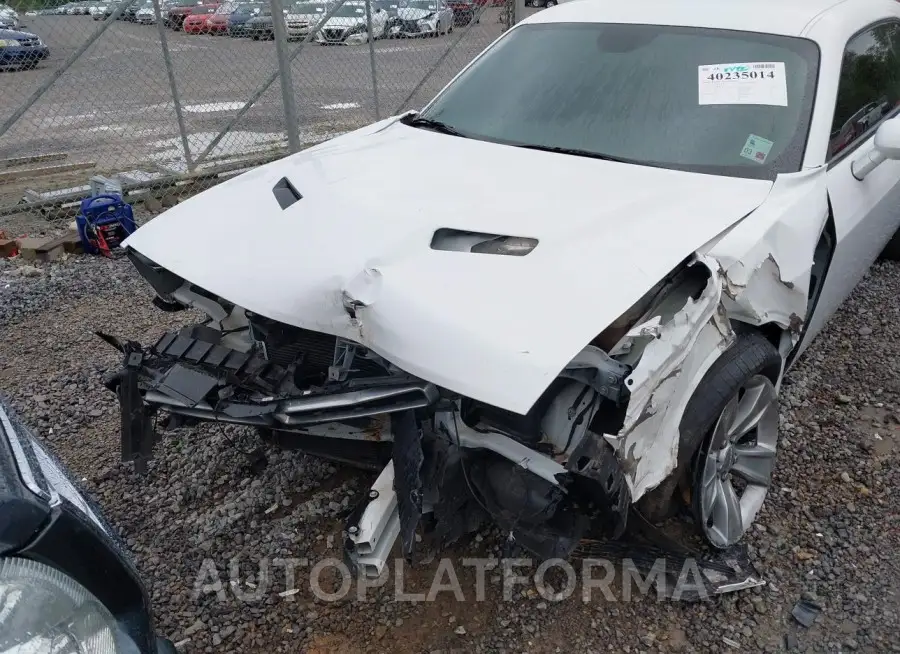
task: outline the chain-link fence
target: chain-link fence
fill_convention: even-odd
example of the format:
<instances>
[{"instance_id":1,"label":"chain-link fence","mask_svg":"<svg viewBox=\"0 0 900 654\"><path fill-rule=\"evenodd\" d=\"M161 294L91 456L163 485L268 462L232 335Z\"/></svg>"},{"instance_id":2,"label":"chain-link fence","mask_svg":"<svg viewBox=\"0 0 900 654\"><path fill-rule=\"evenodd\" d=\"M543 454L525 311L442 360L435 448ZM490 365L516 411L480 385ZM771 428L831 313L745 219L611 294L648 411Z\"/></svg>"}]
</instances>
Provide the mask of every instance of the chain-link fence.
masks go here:
<instances>
[{"instance_id":1,"label":"chain-link fence","mask_svg":"<svg viewBox=\"0 0 900 654\"><path fill-rule=\"evenodd\" d=\"M39 210L54 216L74 214L79 200L102 188L122 189L131 200L155 204L201 189L225 177L373 121L425 103L469 61L527 11L514 0L240 0L217 3L212 0L92 0L57 4L60 0L13 0L10 6L0 4L0 31L0 53L0 215Z\"/></svg>"}]
</instances>

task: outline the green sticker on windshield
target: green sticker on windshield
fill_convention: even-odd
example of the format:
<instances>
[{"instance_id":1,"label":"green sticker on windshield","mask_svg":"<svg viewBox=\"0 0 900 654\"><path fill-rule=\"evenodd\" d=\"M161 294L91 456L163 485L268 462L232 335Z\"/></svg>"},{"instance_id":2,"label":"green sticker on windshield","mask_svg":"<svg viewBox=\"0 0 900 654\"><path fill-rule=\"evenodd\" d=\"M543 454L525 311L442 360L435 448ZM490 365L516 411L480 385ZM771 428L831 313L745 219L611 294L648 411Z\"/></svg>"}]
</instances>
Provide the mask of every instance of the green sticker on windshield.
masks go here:
<instances>
[{"instance_id":1,"label":"green sticker on windshield","mask_svg":"<svg viewBox=\"0 0 900 654\"><path fill-rule=\"evenodd\" d=\"M751 134L748 138L740 154L743 157L754 161L761 164L765 163L767 157L771 150L774 143L767 139Z\"/></svg>"}]
</instances>

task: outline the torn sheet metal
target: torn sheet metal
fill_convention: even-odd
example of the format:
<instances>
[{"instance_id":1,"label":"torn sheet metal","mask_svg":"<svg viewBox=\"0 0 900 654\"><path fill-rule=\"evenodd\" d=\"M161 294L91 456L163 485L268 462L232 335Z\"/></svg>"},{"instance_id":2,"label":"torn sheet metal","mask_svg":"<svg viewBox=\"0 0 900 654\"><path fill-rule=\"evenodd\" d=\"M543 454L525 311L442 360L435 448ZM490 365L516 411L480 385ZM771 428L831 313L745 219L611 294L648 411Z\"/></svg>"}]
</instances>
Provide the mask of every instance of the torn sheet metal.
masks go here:
<instances>
[{"instance_id":1,"label":"torn sheet metal","mask_svg":"<svg viewBox=\"0 0 900 654\"><path fill-rule=\"evenodd\" d=\"M700 380L711 365L733 342L734 334L721 306L723 282L716 260L701 258L693 264L708 267L710 277L697 300L687 297L683 308L663 324L657 315L633 328L616 349L627 349L636 338L654 337L645 347L640 360L626 382L631 394L623 428L618 435L607 439L617 450L634 501L666 479L676 468L679 443L679 425L682 413Z\"/></svg>"},{"instance_id":2,"label":"torn sheet metal","mask_svg":"<svg viewBox=\"0 0 900 654\"><path fill-rule=\"evenodd\" d=\"M806 313L812 264L816 245L828 215L825 167L778 177L765 203L712 244L699 250L717 260L724 279L723 305L730 319L757 325L774 323L789 331L794 342L798 341Z\"/></svg>"}]
</instances>

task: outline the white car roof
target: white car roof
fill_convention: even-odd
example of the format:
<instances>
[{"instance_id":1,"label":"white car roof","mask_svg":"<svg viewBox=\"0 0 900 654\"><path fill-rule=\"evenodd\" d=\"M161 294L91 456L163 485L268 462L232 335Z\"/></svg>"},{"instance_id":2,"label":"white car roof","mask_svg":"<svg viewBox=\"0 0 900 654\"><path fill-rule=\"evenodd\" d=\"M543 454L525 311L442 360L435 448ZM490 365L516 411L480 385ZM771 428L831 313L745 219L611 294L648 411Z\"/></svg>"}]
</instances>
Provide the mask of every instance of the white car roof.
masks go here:
<instances>
[{"instance_id":1,"label":"white car roof","mask_svg":"<svg viewBox=\"0 0 900 654\"><path fill-rule=\"evenodd\" d=\"M886 0L626 0L566 0L556 8L539 12L526 19L523 23L586 22L628 23L702 27L758 32L800 37L808 25L819 15L831 10L842 12L884 6Z\"/></svg>"}]
</instances>

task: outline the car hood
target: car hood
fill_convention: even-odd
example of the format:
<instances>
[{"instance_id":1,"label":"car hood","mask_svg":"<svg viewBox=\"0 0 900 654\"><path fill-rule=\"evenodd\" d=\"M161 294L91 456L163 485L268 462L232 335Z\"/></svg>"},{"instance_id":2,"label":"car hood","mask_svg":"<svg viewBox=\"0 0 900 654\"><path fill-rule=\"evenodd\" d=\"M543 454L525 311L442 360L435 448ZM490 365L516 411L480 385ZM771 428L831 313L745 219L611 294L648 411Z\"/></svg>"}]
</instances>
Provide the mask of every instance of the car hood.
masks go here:
<instances>
[{"instance_id":1,"label":"car hood","mask_svg":"<svg viewBox=\"0 0 900 654\"><path fill-rule=\"evenodd\" d=\"M37 35L31 33L15 30L10 30L0 29L0 39L4 39L19 40L27 39L38 38Z\"/></svg>"},{"instance_id":2,"label":"car hood","mask_svg":"<svg viewBox=\"0 0 900 654\"><path fill-rule=\"evenodd\" d=\"M364 15L357 17L334 17L330 18L324 23L323 28L330 28L335 29L342 28L344 29L367 23Z\"/></svg>"},{"instance_id":3,"label":"car hood","mask_svg":"<svg viewBox=\"0 0 900 654\"><path fill-rule=\"evenodd\" d=\"M286 15L286 20L294 21L299 22L307 22L313 24L319 21L324 14L292 14L294 13Z\"/></svg>"},{"instance_id":4,"label":"car hood","mask_svg":"<svg viewBox=\"0 0 900 654\"><path fill-rule=\"evenodd\" d=\"M341 336L362 343L408 372L462 394L514 412L525 413L566 364L595 337L692 252L746 216L764 201L772 182L696 174L516 148L422 130L388 119L235 177L180 204L144 225L123 243L201 287L251 311L291 325ZM503 256L431 249L432 239L439 228L539 239L536 249L524 256ZM285 177L303 197L282 210L272 190ZM356 303L356 321L350 319L344 302Z\"/></svg>"},{"instance_id":5,"label":"car hood","mask_svg":"<svg viewBox=\"0 0 900 654\"><path fill-rule=\"evenodd\" d=\"M419 20L434 14L436 12L423 9L406 7L398 9L397 14L401 19L408 20Z\"/></svg>"}]
</instances>

